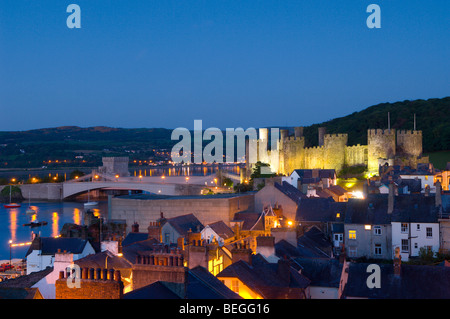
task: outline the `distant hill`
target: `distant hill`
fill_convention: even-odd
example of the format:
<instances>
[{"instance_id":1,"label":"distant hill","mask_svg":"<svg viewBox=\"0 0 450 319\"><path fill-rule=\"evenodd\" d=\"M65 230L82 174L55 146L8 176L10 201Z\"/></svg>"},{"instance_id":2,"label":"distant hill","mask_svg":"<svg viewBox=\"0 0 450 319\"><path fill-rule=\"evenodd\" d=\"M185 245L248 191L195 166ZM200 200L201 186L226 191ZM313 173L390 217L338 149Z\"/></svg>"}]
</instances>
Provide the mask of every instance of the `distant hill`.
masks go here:
<instances>
[{"instance_id":1,"label":"distant hill","mask_svg":"<svg viewBox=\"0 0 450 319\"><path fill-rule=\"evenodd\" d=\"M348 133L348 145L367 144L367 130L379 128L384 129L388 128L388 111L390 115L391 128L402 130L413 130L414 126L414 114L416 114L416 129L422 131L423 137L423 153L450 150L450 97L440 99L416 100L412 101L406 100L402 102L390 103L383 103L369 107L359 112L355 112L349 115L318 124L315 124L304 128L304 134L307 146L314 146L318 144L318 128L322 126L326 127L328 133Z\"/></svg>"},{"instance_id":2,"label":"distant hill","mask_svg":"<svg viewBox=\"0 0 450 319\"><path fill-rule=\"evenodd\" d=\"M83 128L74 126L61 127L12 132L0 132L0 168L21 167L40 167L50 160L59 159L58 166L63 165L60 161L67 160L67 165L74 165L95 166L101 164L101 156L128 156L138 159L164 159L168 155L160 154L153 150L170 149L177 141L171 141L172 129L156 128L139 128L131 129L106 127L102 126ZM391 128L397 129L412 130L414 114L416 113L417 129L423 131L423 149L425 153L450 150L450 97L439 99L419 100L391 103L384 103L369 107L359 112L355 112L347 116L303 128L307 146L314 146L318 144L318 127L323 126L327 127L327 133L348 133L348 145L367 144L367 129L372 128L387 128L387 115L390 111ZM74 161L75 155L84 154L83 161Z\"/></svg>"}]
</instances>

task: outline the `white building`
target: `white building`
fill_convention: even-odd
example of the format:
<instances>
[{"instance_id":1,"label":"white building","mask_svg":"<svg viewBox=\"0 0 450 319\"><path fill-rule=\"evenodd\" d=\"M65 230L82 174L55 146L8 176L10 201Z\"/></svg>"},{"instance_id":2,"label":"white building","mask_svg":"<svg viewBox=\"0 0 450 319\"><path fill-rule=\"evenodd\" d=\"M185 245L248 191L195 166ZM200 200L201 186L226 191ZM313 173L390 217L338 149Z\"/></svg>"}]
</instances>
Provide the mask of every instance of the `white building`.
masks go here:
<instances>
[{"instance_id":1,"label":"white building","mask_svg":"<svg viewBox=\"0 0 450 319\"><path fill-rule=\"evenodd\" d=\"M419 257L420 248L423 248L431 250L435 253L439 252L440 243L439 222L419 222L399 221L397 222L392 222L392 251L395 251L396 246L400 248L400 253L403 261L408 261L410 257Z\"/></svg>"},{"instance_id":2,"label":"white building","mask_svg":"<svg viewBox=\"0 0 450 319\"><path fill-rule=\"evenodd\" d=\"M58 251L62 252L73 253L73 261L96 252L88 240L84 240L79 238L66 238L40 237L36 237L33 241L26 255L27 265L27 274L45 269L54 266L55 255Z\"/></svg>"}]
</instances>

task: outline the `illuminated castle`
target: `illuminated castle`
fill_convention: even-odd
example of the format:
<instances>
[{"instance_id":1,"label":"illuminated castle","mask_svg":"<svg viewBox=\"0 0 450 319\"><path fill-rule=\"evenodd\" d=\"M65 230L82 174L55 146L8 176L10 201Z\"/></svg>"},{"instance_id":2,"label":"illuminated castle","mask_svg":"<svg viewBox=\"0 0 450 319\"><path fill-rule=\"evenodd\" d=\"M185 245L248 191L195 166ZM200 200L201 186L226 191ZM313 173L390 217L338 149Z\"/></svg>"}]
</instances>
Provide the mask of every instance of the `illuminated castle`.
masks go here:
<instances>
[{"instance_id":1,"label":"illuminated castle","mask_svg":"<svg viewBox=\"0 0 450 319\"><path fill-rule=\"evenodd\" d=\"M260 155L259 148L268 143L268 129L264 128L259 129L257 161L270 164L271 171L283 175L289 175L296 169L335 169L337 173L345 166L366 166L369 173L378 173L379 166L384 164L410 166L415 169L418 163L429 163L428 157L422 157L422 131L415 130L411 131L388 129L369 129L367 135L368 145L359 145L347 146L348 134L326 134L326 128L319 127L319 145L315 147L305 147L305 138L303 134L303 127L295 127L293 136L289 136L289 130L280 130L280 137L275 147ZM249 162L248 151L246 155L247 164ZM247 168L252 171L253 164Z\"/></svg>"}]
</instances>

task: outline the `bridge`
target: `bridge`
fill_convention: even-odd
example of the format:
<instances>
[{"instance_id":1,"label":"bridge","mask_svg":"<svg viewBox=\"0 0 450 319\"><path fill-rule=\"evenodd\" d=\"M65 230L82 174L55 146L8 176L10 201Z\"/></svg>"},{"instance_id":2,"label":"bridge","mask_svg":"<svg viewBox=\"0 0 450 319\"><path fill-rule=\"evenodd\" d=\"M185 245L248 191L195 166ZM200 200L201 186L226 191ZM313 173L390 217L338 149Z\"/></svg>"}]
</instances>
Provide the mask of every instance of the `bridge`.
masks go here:
<instances>
[{"instance_id":1,"label":"bridge","mask_svg":"<svg viewBox=\"0 0 450 319\"><path fill-rule=\"evenodd\" d=\"M221 187L220 182L215 174L204 176L158 176L146 177L142 176L136 177L121 177L98 173L94 173L70 180L62 183L62 199L90 191L102 189L103 190L135 190L147 192L154 194L169 195L200 195L204 189L209 189L222 192L230 191L230 188ZM235 183L241 180L239 176L227 173L226 177L230 178Z\"/></svg>"}]
</instances>

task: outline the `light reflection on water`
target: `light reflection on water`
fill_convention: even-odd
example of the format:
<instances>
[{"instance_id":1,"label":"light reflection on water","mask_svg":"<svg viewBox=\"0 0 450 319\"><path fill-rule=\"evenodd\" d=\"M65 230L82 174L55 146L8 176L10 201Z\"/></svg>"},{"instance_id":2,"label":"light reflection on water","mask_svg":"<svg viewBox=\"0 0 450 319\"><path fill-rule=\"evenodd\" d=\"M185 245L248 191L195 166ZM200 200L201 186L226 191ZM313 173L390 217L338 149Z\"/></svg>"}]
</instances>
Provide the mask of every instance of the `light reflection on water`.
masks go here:
<instances>
[{"instance_id":1,"label":"light reflection on water","mask_svg":"<svg viewBox=\"0 0 450 319\"><path fill-rule=\"evenodd\" d=\"M0 260L9 260L9 239L16 243L30 242L34 233L39 234L43 237L54 237L59 236L61 229L65 223L74 223L80 225L84 224L84 211L83 203L79 202L47 202L31 203L30 205L37 213L33 215L27 214L28 204L24 202L20 208L6 209L0 205ZM29 246L23 247L13 247L11 252L13 259L18 258L24 258ZM95 216L107 216L107 202L100 201L98 206L93 209ZM44 226L32 228L27 226L22 225L33 221L46 221L48 224Z\"/></svg>"}]
</instances>

